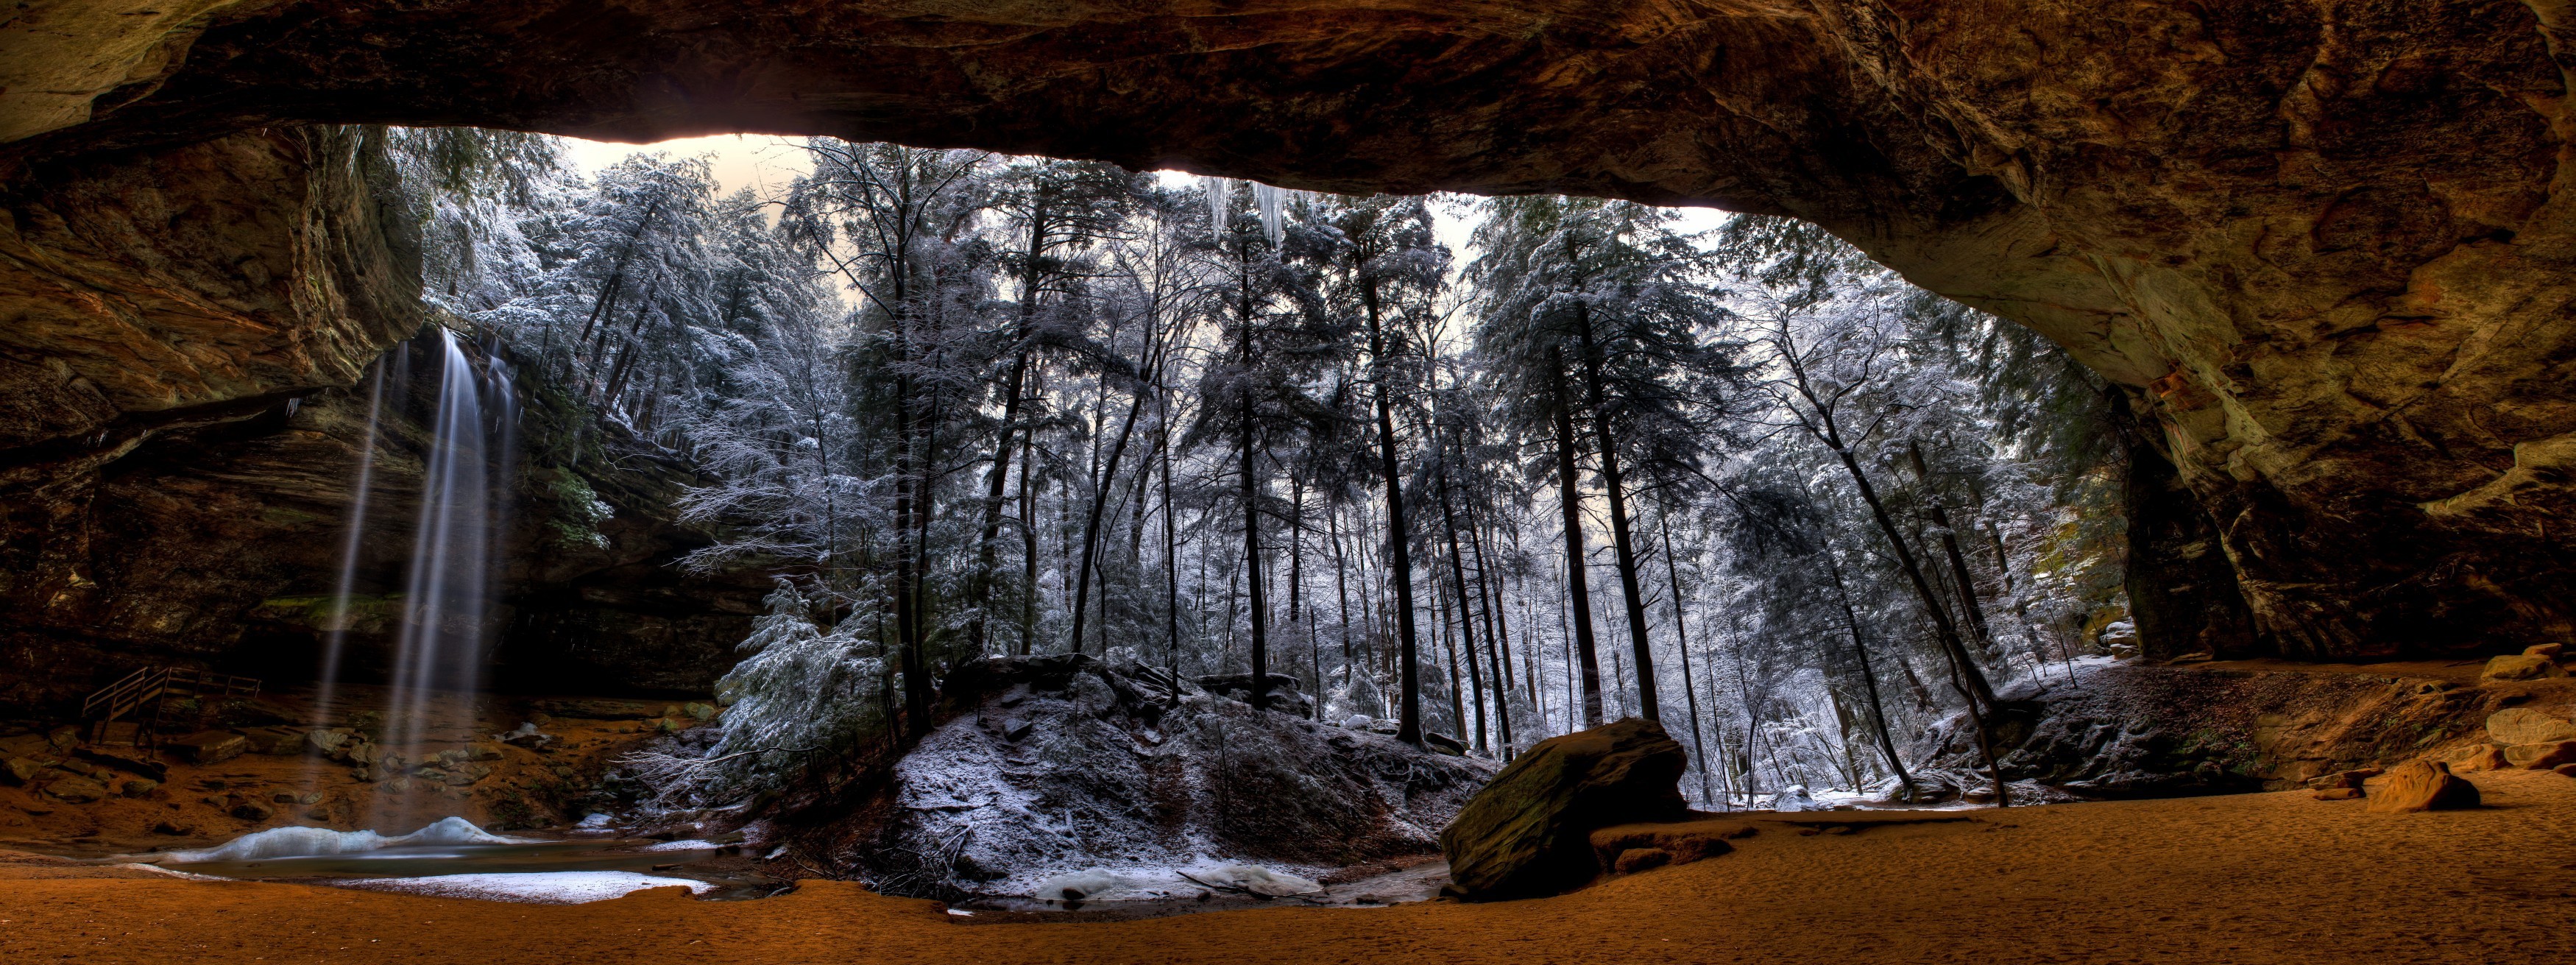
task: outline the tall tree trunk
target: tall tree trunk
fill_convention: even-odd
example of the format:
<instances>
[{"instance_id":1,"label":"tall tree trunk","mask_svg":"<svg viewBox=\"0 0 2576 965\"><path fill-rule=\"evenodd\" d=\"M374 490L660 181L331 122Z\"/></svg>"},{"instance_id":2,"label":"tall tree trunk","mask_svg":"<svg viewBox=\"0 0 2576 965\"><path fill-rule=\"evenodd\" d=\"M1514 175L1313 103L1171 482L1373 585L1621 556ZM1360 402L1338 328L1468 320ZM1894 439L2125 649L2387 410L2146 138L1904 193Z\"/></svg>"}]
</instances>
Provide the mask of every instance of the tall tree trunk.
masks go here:
<instances>
[{"instance_id":1,"label":"tall tree trunk","mask_svg":"<svg viewBox=\"0 0 2576 965\"><path fill-rule=\"evenodd\" d=\"M1584 728L1598 727L1604 723L1600 675L1591 611L1577 477L1571 409L1565 390L1565 374L1560 351L1552 345L1549 350L1551 373L1551 405L1556 425L1556 453L1558 484L1567 557L1567 592L1571 602L1574 642L1580 669Z\"/></svg>"},{"instance_id":2,"label":"tall tree trunk","mask_svg":"<svg viewBox=\"0 0 2576 965\"><path fill-rule=\"evenodd\" d=\"M1262 553L1259 538L1259 469L1255 439L1255 402L1250 386L1255 358L1253 344L1253 314L1247 279L1238 303L1240 311L1240 349L1244 383L1239 408L1241 498L1243 515L1245 573L1250 622L1251 706L1258 711L1267 707L1267 616L1261 574Z\"/></svg>"},{"instance_id":3,"label":"tall tree trunk","mask_svg":"<svg viewBox=\"0 0 2576 965\"><path fill-rule=\"evenodd\" d=\"M1473 688L1476 732L1475 747L1478 752L1489 752L1483 678L1478 664L1472 629L1473 617L1468 595L1469 590L1455 515L1450 496L1447 470L1443 468L1439 474L1436 485L1441 506L1456 590L1460 639L1467 663L1469 685Z\"/></svg>"},{"instance_id":4,"label":"tall tree trunk","mask_svg":"<svg viewBox=\"0 0 2576 965\"><path fill-rule=\"evenodd\" d=\"M1094 491L1083 531L1083 547L1074 593L1073 615L1068 652L1082 652L1081 639L1087 613L1088 585L1095 567L1094 561L1098 544L1098 530L1111 486L1135 425L1145 405L1146 395L1139 384ZM1106 588L1104 580L1103 594L1105 607Z\"/></svg>"},{"instance_id":5,"label":"tall tree trunk","mask_svg":"<svg viewBox=\"0 0 2576 965\"><path fill-rule=\"evenodd\" d=\"M1042 193L1033 195L1025 260L1021 272L1015 341L1019 346L1006 379L1003 416L985 482L985 501L977 549L976 568L969 587L971 619L966 629L970 645L981 653L987 635L985 610L988 605L998 562L994 543L999 533L1009 459L1022 408L1024 381L1032 359L1028 343L1033 333L1041 276L1040 266L1048 218Z\"/></svg>"},{"instance_id":6,"label":"tall tree trunk","mask_svg":"<svg viewBox=\"0 0 2576 965\"><path fill-rule=\"evenodd\" d=\"M1040 550L1036 527L1037 519L1036 499L1040 493L1034 483L1034 433L1023 435L1021 446L1021 464L1019 494L1019 522L1023 546L1023 578L1018 651L1021 656L1031 656L1036 626L1036 603ZM1041 377L1038 391L1043 391Z\"/></svg>"},{"instance_id":7,"label":"tall tree trunk","mask_svg":"<svg viewBox=\"0 0 2576 965\"><path fill-rule=\"evenodd\" d=\"M1434 589L1434 614L1440 631L1439 636L1446 658L1446 669L1452 714L1452 724L1461 745L1467 742L1467 722L1463 696L1464 687L1458 673L1459 659L1455 638L1450 631L1450 617L1447 612L1448 598L1437 593ZM1433 565L1435 585L1438 579L1435 561Z\"/></svg>"},{"instance_id":8,"label":"tall tree trunk","mask_svg":"<svg viewBox=\"0 0 2576 965\"><path fill-rule=\"evenodd\" d=\"M1600 471L1609 507L1614 550L1628 621L1638 695L1639 716L1651 721L1661 719L1644 605L1617 451L1612 434L1601 369L1600 349L1595 342L1588 309L1578 304L1576 313Z\"/></svg>"},{"instance_id":9,"label":"tall tree trunk","mask_svg":"<svg viewBox=\"0 0 2576 965\"><path fill-rule=\"evenodd\" d=\"M1400 658L1398 740L1420 747L1422 740L1418 663L1419 657L1408 531L1405 518L1390 396L1386 382L1393 372L1382 328L1382 311L1374 280L1364 280L1360 289L1367 320L1373 373L1372 377L1379 441L1379 467L1386 500L1389 567L1396 596L1395 606Z\"/></svg>"},{"instance_id":10,"label":"tall tree trunk","mask_svg":"<svg viewBox=\"0 0 2576 965\"><path fill-rule=\"evenodd\" d=\"M1882 751L1892 772L1899 779L1905 801L1911 802L1916 796L1914 784L1893 741L1880 690L1860 629L1855 609L1838 563L1827 548L1824 554L1840 605L1845 617L1853 655L1862 677L1875 731Z\"/></svg>"},{"instance_id":11,"label":"tall tree trunk","mask_svg":"<svg viewBox=\"0 0 2576 965\"><path fill-rule=\"evenodd\" d=\"M1508 623L1508 616L1497 612L1501 596L1498 580L1489 581L1490 571L1483 540L1475 529L1476 516L1471 508L1469 513L1471 544L1478 563L1476 574L1478 593L1491 646L1489 652L1494 683L1494 701L1500 743L1507 753L1514 743L1509 697L1512 680L1510 672L1511 662L1508 634L1505 629Z\"/></svg>"},{"instance_id":12,"label":"tall tree trunk","mask_svg":"<svg viewBox=\"0 0 2576 965\"><path fill-rule=\"evenodd\" d=\"M1702 739L1702 722L1691 673L1684 597L1679 579L1673 541L1669 527L1669 510L1656 515L1666 558L1668 577L1682 680L1685 686L1686 706L1690 717L1693 751L1699 765L1704 800L1715 801L1711 781L1705 744Z\"/></svg>"},{"instance_id":13,"label":"tall tree trunk","mask_svg":"<svg viewBox=\"0 0 2576 965\"><path fill-rule=\"evenodd\" d=\"M1959 546L1946 508L1933 489L1933 481L1919 443L1909 439L1908 453L1932 521L1942 531L1942 543L1966 620L1982 649L1993 647L1994 641L1980 601L1976 586Z\"/></svg>"}]
</instances>

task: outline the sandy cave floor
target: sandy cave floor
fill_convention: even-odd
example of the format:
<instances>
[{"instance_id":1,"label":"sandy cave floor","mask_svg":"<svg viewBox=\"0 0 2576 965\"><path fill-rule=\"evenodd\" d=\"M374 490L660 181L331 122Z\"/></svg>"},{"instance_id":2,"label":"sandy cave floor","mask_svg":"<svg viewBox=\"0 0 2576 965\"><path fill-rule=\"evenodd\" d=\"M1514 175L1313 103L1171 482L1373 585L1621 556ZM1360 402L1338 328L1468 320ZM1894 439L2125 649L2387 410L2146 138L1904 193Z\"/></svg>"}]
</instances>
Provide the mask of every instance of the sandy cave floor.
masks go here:
<instances>
[{"instance_id":1,"label":"sandy cave floor","mask_svg":"<svg viewBox=\"0 0 2576 965\"><path fill-rule=\"evenodd\" d=\"M2545 772L2476 773L2489 806L2473 811L2375 815L2356 802L2320 802L2303 792L2050 806L1979 812L1972 821L1877 828L1850 835L1755 834L1730 855L1619 879L1562 898L1484 905L1433 903L1374 909L1266 909L1125 922L969 925L932 902L878 897L850 884L812 880L794 893L755 902L700 902L669 888L582 906L530 906L247 882L192 882L137 871L0 863L0 961L173 962L180 961L554 963L664 961L1007 963L1209 962L1214 963L1852 962L2503 963L2576 962L2576 779Z\"/></svg>"}]
</instances>

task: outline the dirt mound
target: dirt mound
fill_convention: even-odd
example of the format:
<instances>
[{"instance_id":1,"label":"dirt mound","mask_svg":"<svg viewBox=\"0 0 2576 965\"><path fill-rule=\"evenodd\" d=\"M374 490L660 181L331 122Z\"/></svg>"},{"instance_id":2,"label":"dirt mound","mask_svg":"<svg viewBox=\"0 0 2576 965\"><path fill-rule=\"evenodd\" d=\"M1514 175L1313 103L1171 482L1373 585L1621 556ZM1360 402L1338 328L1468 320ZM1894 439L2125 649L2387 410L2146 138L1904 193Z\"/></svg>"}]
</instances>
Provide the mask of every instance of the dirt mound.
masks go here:
<instances>
[{"instance_id":1,"label":"dirt mound","mask_svg":"<svg viewBox=\"0 0 2576 965\"><path fill-rule=\"evenodd\" d=\"M1490 762L1422 752L1385 736L1324 725L1200 692L1148 668L1069 656L977 660L952 673L944 692L948 718L895 766L889 791L837 824L845 836L838 856L886 893L949 898L1032 894L1049 878L1096 869L1132 878L1227 862L1262 862L1302 873L1435 850L1435 835L1493 773Z\"/></svg>"}]
</instances>

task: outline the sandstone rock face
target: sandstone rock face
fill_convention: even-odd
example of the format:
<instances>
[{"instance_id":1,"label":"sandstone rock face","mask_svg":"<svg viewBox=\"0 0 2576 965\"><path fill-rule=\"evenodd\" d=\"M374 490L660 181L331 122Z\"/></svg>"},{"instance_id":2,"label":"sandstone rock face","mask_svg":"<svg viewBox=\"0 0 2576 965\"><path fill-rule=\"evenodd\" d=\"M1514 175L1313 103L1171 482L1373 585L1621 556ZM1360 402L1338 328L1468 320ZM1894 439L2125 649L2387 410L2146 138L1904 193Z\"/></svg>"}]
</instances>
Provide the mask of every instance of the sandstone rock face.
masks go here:
<instances>
[{"instance_id":1,"label":"sandstone rock face","mask_svg":"<svg viewBox=\"0 0 2576 965\"><path fill-rule=\"evenodd\" d=\"M2376 812L2405 812L2477 808L2481 803L2480 793L2473 784L2450 773L2448 767L2440 762L2418 760L2405 763L2391 770L2381 786L2368 794L2368 810Z\"/></svg>"},{"instance_id":2,"label":"sandstone rock face","mask_svg":"<svg viewBox=\"0 0 2576 965\"><path fill-rule=\"evenodd\" d=\"M2256 671L2181 666L2113 665L2076 668L2076 680L2018 681L1997 694L2005 713L1996 726L1997 752L2007 780L2036 782L2086 797L2110 798L2357 785L2359 780L2423 752L2426 735L2472 735L2498 714L2495 702L2507 696L2484 688L2421 686L2425 681L2328 672ZM1983 770L1973 736L1962 726L1908 748L1921 776Z\"/></svg>"},{"instance_id":3,"label":"sandstone rock face","mask_svg":"<svg viewBox=\"0 0 2576 965\"><path fill-rule=\"evenodd\" d=\"M2527 707L2515 707L2500 711L2490 716L2485 723L2486 730L2496 743L2504 745L2534 744L2570 740L2576 740L2576 723L2565 716Z\"/></svg>"},{"instance_id":4,"label":"sandstone rock face","mask_svg":"<svg viewBox=\"0 0 2576 965\"><path fill-rule=\"evenodd\" d=\"M2507 681L2530 680L2567 676L2566 671L2551 658L2527 654L2492 657L2481 671L2481 679L2489 681Z\"/></svg>"},{"instance_id":5,"label":"sandstone rock face","mask_svg":"<svg viewBox=\"0 0 2576 965\"><path fill-rule=\"evenodd\" d=\"M1680 819L1687 811L1677 783L1685 765L1685 752L1657 723L1628 718L1594 729L1542 741L1504 768L1440 834L1440 845L1450 864L1451 891L1470 900L1510 899L1559 893L1586 885L1602 872L1590 836L1593 831L1618 825Z\"/></svg>"},{"instance_id":6,"label":"sandstone rock face","mask_svg":"<svg viewBox=\"0 0 2576 965\"><path fill-rule=\"evenodd\" d=\"M745 5L686 0L524 0L462 5L200 0L138 12L79 0L46 0L0 28L0 150L24 167L292 122L468 123L638 139L723 131L811 132L1090 157L1334 190L1571 191L1797 215L1820 222L1932 289L2043 329L2128 392L2199 506L2170 547L2226 568L2244 607L2201 627L2184 607L2160 632L2312 657L2491 646L2569 627L2570 569L2562 522L2576 497L2576 391L2569 390L2576 217L2560 195L2566 81L2552 55L2559 5L2496 0L2108 6L2060 0L1728 0L1686 8L1637 0L1521 3L918 0ZM83 372L44 367L21 378L66 398L124 390ZM154 313L205 314L207 298L181 298Z\"/></svg>"},{"instance_id":7,"label":"sandstone rock face","mask_svg":"<svg viewBox=\"0 0 2576 965\"><path fill-rule=\"evenodd\" d=\"M156 427L92 470L0 491L12 559L0 572L0 604L17 617L0 623L0 643L17 656L0 677L0 702L53 713L100 681L146 663L209 664L283 683L315 674L323 640L336 629L345 635L344 677L379 681L390 667L415 524L427 416L435 407L437 359L414 350L391 358L411 363L372 438L365 423L372 388L315 390L294 402L268 400L231 421ZM520 459L502 543L500 592L486 631L496 645L486 683L507 691L703 693L729 666L767 587L757 573L689 579L665 564L709 536L674 524L669 506L695 473L648 445L593 434L586 447L599 457L556 466L552 457ZM347 614L335 607L358 462L371 441L375 451L368 519ZM526 452L556 452L573 419L543 385L528 384L519 425Z\"/></svg>"},{"instance_id":8,"label":"sandstone rock face","mask_svg":"<svg viewBox=\"0 0 2576 965\"><path fill-rule=\"evenodd\" d=\"M2517 768L2537 770L2550 770L2564 764L2576 763L2576 739L2550 742L2518 745L2504 748L2503 756L2508 764Z\"/></svg>"}]
</instances>

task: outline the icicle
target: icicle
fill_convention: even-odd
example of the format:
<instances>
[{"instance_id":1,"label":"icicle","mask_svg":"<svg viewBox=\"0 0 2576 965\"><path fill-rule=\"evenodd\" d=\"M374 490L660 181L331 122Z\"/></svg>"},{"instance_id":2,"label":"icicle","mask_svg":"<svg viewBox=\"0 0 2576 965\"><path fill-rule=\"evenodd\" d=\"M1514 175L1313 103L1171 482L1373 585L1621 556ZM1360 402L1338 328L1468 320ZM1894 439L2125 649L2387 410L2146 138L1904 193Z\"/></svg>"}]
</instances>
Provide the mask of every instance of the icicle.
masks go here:
<instances>
[{"instance_id":1,"label":"icicle","mask_svg":"<svg viewBox=\"0 0 2576 965\"><path fill-rule=\"evenodd\" d=\"M1211 176L1202 176L1200 180L1206 193L1211 219L1212 231L1220 234L1227 230L1229 222L1231 185L1229 179Z\"/></svg>"},{"instance_id":2,"label":"icicle","mask_svg":"<svg viewBox=\"0 0 2576 965\"><path fill-rule=\"evenodd\" d=\"M1280 245L1284 238L1284 201L1288 193L1285 189L1256 182L1252 185L1255 199L1266 236L1274 247Z\"/></svg>"}]
</instances>

